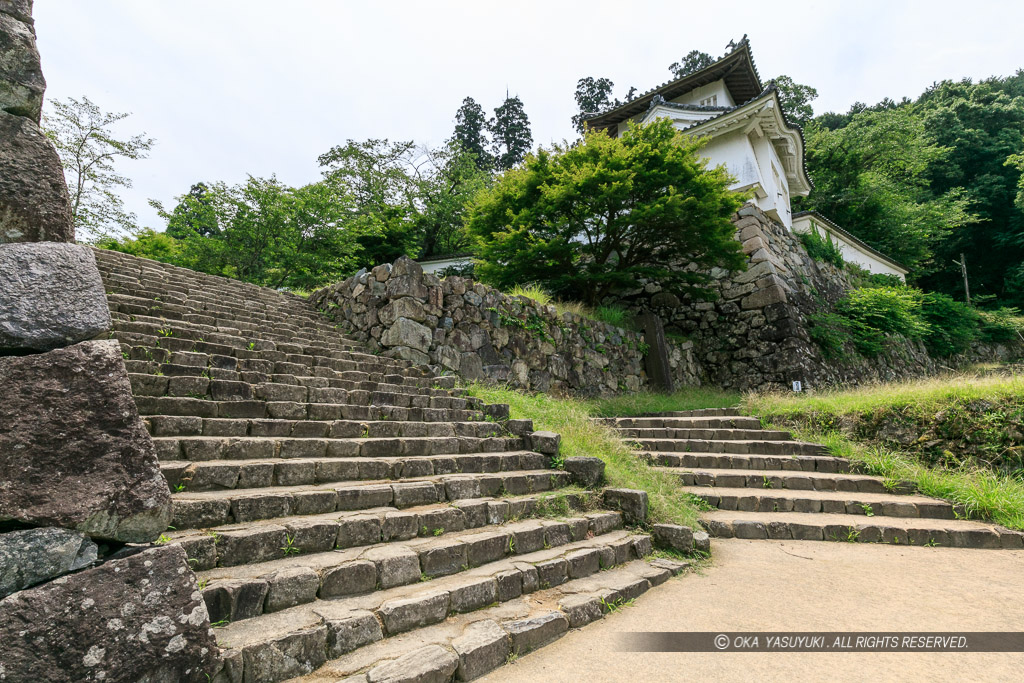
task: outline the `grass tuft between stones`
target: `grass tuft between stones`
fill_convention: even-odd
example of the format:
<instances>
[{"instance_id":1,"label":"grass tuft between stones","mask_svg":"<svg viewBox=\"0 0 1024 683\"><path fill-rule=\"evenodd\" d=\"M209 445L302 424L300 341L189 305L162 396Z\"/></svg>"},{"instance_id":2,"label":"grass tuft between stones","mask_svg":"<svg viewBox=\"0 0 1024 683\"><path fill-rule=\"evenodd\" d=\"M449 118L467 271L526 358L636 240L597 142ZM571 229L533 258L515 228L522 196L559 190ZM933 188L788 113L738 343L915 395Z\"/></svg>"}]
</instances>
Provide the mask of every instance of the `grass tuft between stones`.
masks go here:
<instances>
[{"instance_id":1,"label":"grass tuft between stones","mask_svg":"<svg viewBox=\"0 0 1024 683\"><path fill-rule=\"evenodd\" d=\"M625 445L614 430L590 418L608 414L604 401L572 398L559 398L543 394L531 394L484 384L472 384L467 388L470 395L480 398L488 403L505 403L509 405L512 419L533 419L534 429L554 431L561 434L561 455L565 457L588 456L601 458L605 463L605 475L609 486L645 490L649 497L649 522L681 524L697 529L701 506L695 498L681 489L677 475L652 468L638 457L635 452Z\"/></svg>"}]
</instances>

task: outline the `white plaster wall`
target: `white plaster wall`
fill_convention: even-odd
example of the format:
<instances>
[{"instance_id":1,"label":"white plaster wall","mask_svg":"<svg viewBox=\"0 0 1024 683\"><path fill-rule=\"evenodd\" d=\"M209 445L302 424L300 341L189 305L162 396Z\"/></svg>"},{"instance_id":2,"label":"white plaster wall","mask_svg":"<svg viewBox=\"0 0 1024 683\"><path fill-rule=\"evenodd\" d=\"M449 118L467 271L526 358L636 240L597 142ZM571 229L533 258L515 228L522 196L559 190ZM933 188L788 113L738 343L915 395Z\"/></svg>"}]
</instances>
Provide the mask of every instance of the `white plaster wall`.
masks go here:
<instances>
[{"instance_id":1,"label":"white plaster wall","mask_svg":"<svg viewBox=\"0 0 1024 683\"><path fill-rule=\"evenodd\" d=\"M457 257L455 258L419 263L425 273L435 273L438 271L451 266L462 266L467 265L472 261L472 257Z\"/></svg>"},{"instance_id":2,"label":"white plaster wall","mask_svg":"<svg viewBox=\"0 0 1024 683\"><path fill-rule=\"evenodd\" d=\"M683 104L699 104L704 99L717 94L717 102L715 106L734 106L735 103L723 80L718 80L695 89L670 101Z\"/></svg>"},{"instance_id":3,"label":"white plaster wall","mask_svg":"<svg viewBox=\"0 0 1024 683\"><path fill-rule=\"evenodd\" d=\"M812 231L812 223L823 237L827 234L835 244L839 247L844 260L855 264L873 273L894 275L905 281L905 273L893 267L856 244L830 230L828 226L821 223L810 216L802 216L793 221L792 230L797 233L807 233Z\"/></svg>"}]
</instances>

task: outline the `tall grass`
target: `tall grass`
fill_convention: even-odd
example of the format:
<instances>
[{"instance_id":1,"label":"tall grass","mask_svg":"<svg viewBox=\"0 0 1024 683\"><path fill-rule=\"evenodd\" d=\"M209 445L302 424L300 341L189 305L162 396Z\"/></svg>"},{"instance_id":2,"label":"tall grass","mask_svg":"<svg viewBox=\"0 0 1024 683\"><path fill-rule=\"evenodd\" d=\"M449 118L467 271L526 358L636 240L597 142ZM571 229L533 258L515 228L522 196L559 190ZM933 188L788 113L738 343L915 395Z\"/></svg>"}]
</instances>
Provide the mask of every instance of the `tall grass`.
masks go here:
<instances>
[{"instance_id":1,"label":"tall grass","mask_svg":"<svg viewBox=\"0 0 1024 683\"><path fill-rule=\"evenodd\" d=\"M531 299L542 306L554 305L559 316L567 313L607 323L628 330L636 331L636 325L626 308L614 305L602 306L595 308L591 308L579 302L565 301L558 300L540 286L535 284L528 285L517 285L506 294L510 296L521 296Z\"/></svg>"},{"instance_id":2,"label":"tall grass","mask_svg":"<svg viewBox=\"0 0 1024 683\"><path fill-rule=\"evenodd\" d=\"M648 521L652 523L673 523L697 528L699 510L703 507L700 501L682 490L677 474L649 466L625 445L614 430L591 419L596 413L595 402L571 398L558 398L543 394L529 394L482 384L473 384L468 387L469 393L489 403L509 403L512 419L533 419L535 429L554 431L561 434L561 454L566 457L579 456L592 456L601 458L605 463L605 474L610 486L644 490L648 493L650 507Z\"/></svg>"},{"instance_id":3,"label":"tall grass","mask_svg":"<svg viewBox=\"0 0 1024 683\"><path fill-rule=\"evenodd\" d=\"M994 400L1011 397L1024 397L1024 375L1001 376L997 375L955 374L942 377L891 383L882 383L847 389L825 390L820 392L804 394L748 394L742 402L749 413L765 416L780 416L804 414L814 412L835 414L864 413L878 410L914 406L923 410L935 408L956 401Z\"/></svg>"},{"instance_id":4,"label":"tall grass","mask_svg":"<svg viewBox=\"0 0 1024 683\"><path fill-rule=\"evenodd\" d=\"M711 408L729 408L738 406L741 402L741 396L736 393L727 392L713 387L685 387L671 394L662 394L650 392L640 392L590 400L589 404L594 415L603 416L638 416L650 413L667 412Z\"/></svg>"}]
</instances>

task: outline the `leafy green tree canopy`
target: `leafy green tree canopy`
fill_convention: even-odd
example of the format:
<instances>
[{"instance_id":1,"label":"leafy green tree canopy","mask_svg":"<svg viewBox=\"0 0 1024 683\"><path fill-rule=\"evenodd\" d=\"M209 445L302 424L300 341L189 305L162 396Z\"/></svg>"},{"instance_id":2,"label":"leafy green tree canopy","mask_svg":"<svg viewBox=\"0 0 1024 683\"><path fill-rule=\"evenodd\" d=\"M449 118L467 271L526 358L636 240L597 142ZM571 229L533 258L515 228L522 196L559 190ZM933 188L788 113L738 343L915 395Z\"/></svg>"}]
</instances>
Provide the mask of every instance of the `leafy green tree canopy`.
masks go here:
<instances>
[{"instance_id":1,"label":"leafy green tree canopy","mask_svg":"<svg viewBox=\"0 0 1024 683\"><path fill-rule=\"evenodd\" d=\"M565 143L527 156L523 165L505 173L491 190L480 194L471 209L468 228L478 244L480 262L475 271L481 280L504 289L520 283L535 282L559 296L595 305L611 293L634 286L638 277L654 278L671 292L705 294L706 275L678 267L693 261L704 271L716 266L737 270L745 266L730 218L741 205L741 199L728 189L732 180L722 167L709 169L699 153L703 141L679 133L667 119L631 129L617 139L591 130L580 144Z\"/></svg>"},{"instance_id":2,"label":"leafy green tree canopy","mask_svg":"<svg viewBox=\"0 0 1024 683\"><path fill-rule=\"evenodd\" d=\"M672 73L674 78L678 79L711 65L716 61L710 54L697 50L692 50L683 57L680 61L670 64L668 68Z\"/></svg>"},{"instance_id":3,"label":"leafy green tree canopy","mask_svg":"<svg viewBox=\"0 0 1024 683\"><path fill-rule=\"evenodd\" d=\"M774 80L783 109L790 120L805 127L813 116L813 109L810 103L819 96L817 90L813 87L795 82L792 78L786 75L779 75Z\"/></svg>"},{"instance_id":4,"label":"leafy green tree canopy","mask_svg":"<svg viewBox=\"0 0 1024 683\"><path fill-rule=\"evenodd\" d=\"M122 159L135 160L146 158L155 141L144 133L126 137L118 135L115 129L117 123L130 114L105 112L88 98L83 96L80 100L73 98L50 101L52 111L44 114L42 129L55 146L65 172L71 200L72 217L76 233L89 242L105 236L123 235L135 229L136 216L125 209L123 201L118 193L119 189L132 187L131 179L117 171L117 162Z\"/></svg>"},{"instance_id":5,"label":"leafy green tree canopy","mask_svg":"<svg viewBox=\"0 0 1024 683\"><path fill-rule=\"evenodd\" d=\"M171 214L161 214L167 223L166 232L169 236L179 239L184 239L193 234L208 237L219 232L217 218L209 188L205 183L199 182L192 186L187 195L183 196Z\"/></svg>"},{"instance_id":6,"label":"leafy green tree canopy","mask_svg":"<svg viewBox=\"0 0 1024 683\"><path fill-rule=\"evenodd\" d=\"M585 116L619 106L622 102L618 98L612 99L611 95L614 85L611 79L586 77L579 79L574 96L578 107L578 113L571 117L575 128L581 135L585 129ZM636 88L631 86L624 100L629 101L635 94Z\"/></svg>"}]
</instances>

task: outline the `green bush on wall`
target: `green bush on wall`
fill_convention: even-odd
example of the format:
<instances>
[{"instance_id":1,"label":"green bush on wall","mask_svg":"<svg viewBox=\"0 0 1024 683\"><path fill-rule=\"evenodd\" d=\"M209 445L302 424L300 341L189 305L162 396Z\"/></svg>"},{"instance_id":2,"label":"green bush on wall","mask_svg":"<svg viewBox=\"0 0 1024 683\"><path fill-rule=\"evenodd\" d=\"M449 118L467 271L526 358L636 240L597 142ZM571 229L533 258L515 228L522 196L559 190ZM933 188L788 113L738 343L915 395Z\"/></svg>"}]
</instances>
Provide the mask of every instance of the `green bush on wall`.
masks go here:
<instances>
[{"instance_id":1,"label":"green bush on wall","mask_svg":"<svg viewBox=\"0 0 1024 683\"><path fill-rule=\"evenodd\" d=\"M978 312L964 303L956 301L947 295L936 292L930 292L922 296L921 315L930 328L924 339L927 348L933 356L945 357L966 351L974 341L981 336L981 317Z\"/></svg>"},{"instance_id":2,"label":"green bush on wall","mask_svg":"<svg viewBox=\"0 0 1024 683\"><path fill-rule=\"evenodd\" d=\"M824 236L818 231L816 226L812 223L810 232L800 234L800 239L809 256L815 260L828 262L840 268L844 267L845 262L842 255L841 248L831 239L831 235L826 232Z\"/></svg>"}]
</instances>

